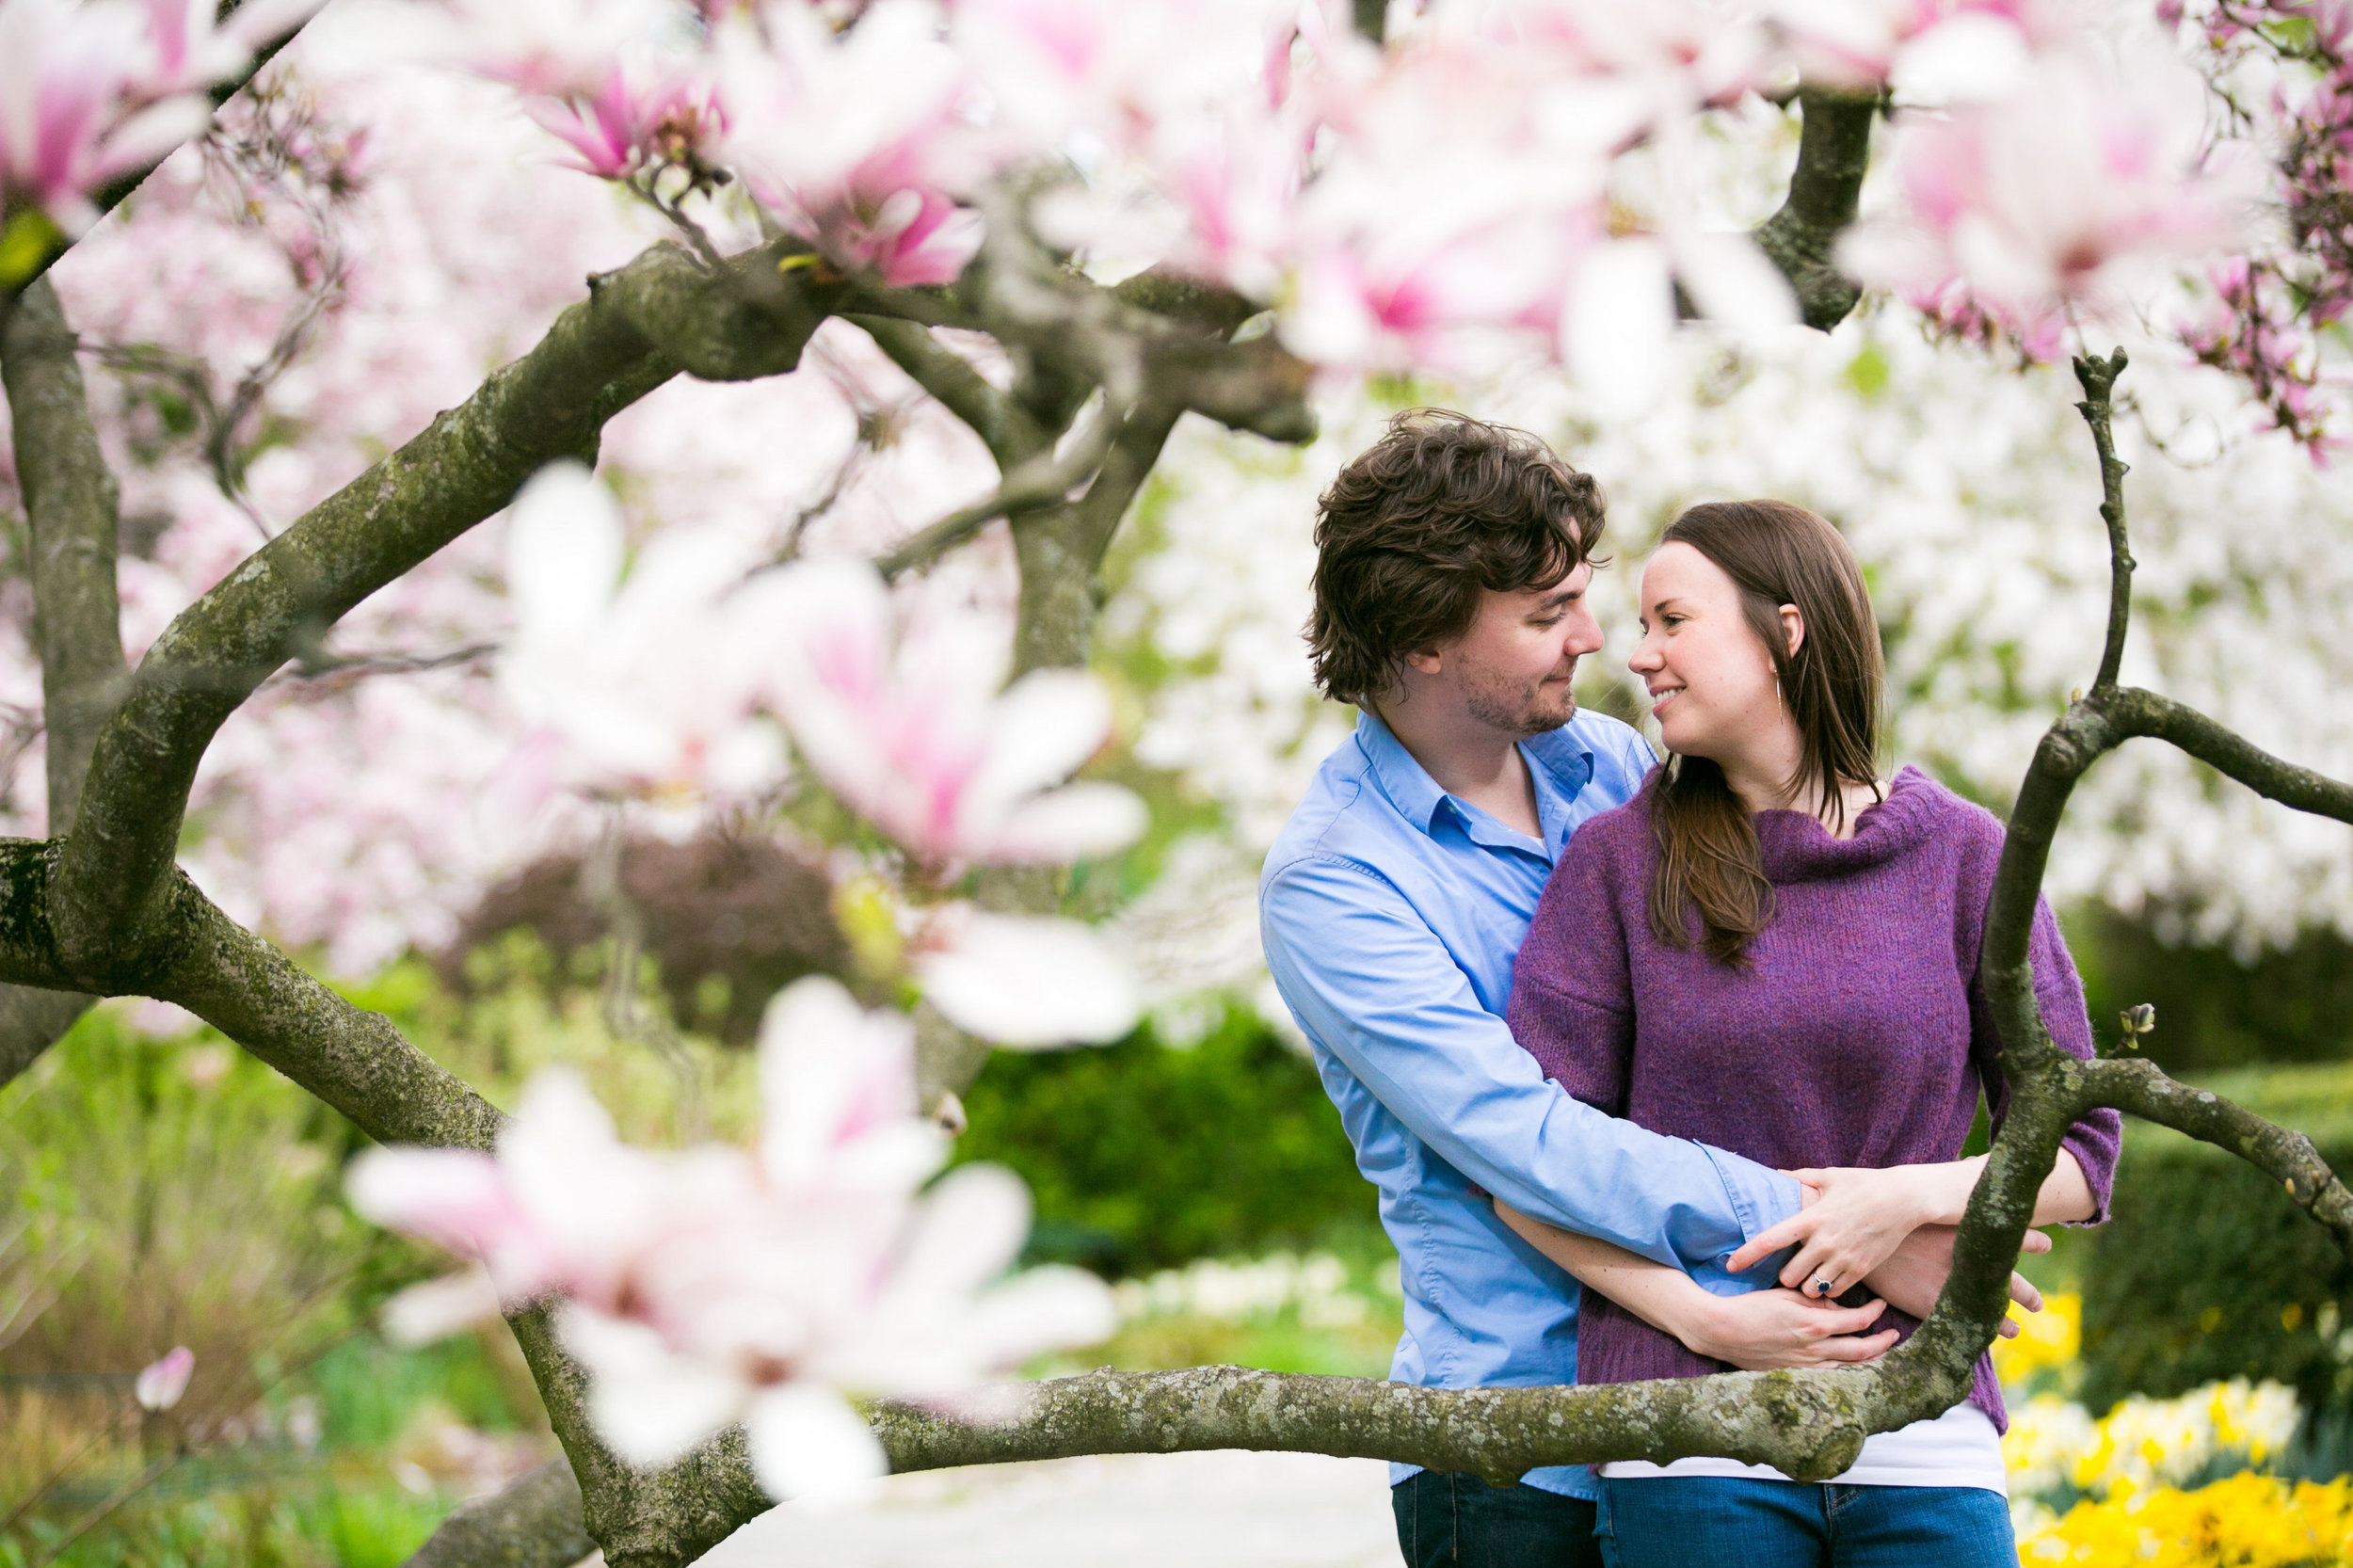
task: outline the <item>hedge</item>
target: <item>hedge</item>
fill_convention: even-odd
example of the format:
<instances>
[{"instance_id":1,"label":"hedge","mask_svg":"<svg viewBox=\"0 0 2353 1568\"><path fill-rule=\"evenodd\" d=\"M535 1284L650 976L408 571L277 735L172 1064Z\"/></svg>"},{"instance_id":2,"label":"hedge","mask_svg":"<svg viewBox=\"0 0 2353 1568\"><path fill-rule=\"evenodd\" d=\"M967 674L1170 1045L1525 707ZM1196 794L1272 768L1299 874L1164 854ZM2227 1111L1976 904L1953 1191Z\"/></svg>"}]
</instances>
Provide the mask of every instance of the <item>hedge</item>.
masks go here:
<instances>
[{"instance_id":1,"label":"hedge","mask_svg":"<svg viewBox=\"0 0 2353 1568\"><path fill-rule=\"evenodd\" d=\"M965 1097L970 1129L958 1141L958 1160L991 1160L1009 1165L1029 1182L1037 1205L1030 1258L1075 1262L1116 1277L1182 1264L1194 1258L1321 1244L1359 1251L1378 1243L1376 1193L1355 1168L1350 1142L1311 1063L1250 1012L1235 1007L1197 1045L1163 1046L1147 1028L1109 1048L1034 1054L998 1051Z\"/></svg>"}]
</instances>

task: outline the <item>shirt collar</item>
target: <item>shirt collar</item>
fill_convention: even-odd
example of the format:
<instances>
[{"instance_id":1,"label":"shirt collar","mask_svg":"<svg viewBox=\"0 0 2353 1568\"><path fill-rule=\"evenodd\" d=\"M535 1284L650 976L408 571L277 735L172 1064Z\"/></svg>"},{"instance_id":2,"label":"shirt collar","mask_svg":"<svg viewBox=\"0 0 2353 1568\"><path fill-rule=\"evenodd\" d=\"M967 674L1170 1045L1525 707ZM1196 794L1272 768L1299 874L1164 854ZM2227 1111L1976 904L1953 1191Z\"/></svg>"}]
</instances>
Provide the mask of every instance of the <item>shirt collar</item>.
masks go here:
<instances>
[{"instance_id":1,"label":"shirt collar","mask_svg":"<svg viewBox=\"0 0 2353 1568\"><path fill-rule=\"evenodd\" d=\"M1442 790L1374 712L1360 708L1356 739L1382 791L1404 817L1420 831L1430 834L1439 808L1449 806L1465 824L1493 820L1473 812ZM1594 775L1594 753L1572 723L1520 743L1523 752L1535 766L1539 817L1547 847L1556 853L1566 835L1560 818Z\"/></svg>"}]
</instances>

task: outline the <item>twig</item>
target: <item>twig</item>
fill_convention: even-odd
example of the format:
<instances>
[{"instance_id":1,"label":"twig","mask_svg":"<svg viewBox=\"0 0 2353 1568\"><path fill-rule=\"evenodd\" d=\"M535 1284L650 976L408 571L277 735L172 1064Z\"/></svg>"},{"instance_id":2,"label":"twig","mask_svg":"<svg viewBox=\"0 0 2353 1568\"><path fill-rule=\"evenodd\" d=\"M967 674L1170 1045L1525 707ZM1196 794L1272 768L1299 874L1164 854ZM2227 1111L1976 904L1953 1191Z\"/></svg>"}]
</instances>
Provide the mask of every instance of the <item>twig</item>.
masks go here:
<instances>
[{"instance_id":1,"label":"twig","mask_svg":"<svg viewBox=\"0 0 2353 1568\"><path fill-rule=\"evenodd\" d=\"M2099 692L2116 685L2129 624L2132 575L2137 564L2130 552L2121 484L2128 468L2116 456L2112 434L2112 392L2115 382L2129 361L2121 345L2105 360L2097 356L2075 356L2073 368L2087 396L2075 406L2090 428L2100 467L2104 493L2100 512L2107 531L2111 558L2111 583L2105 642L2092 690Z\"/></svg>"},{"instance_id":2,"label":"twig","mask_svg":"<svg viewBox=\"0 0 2353 1568\"><path fill-rule=\"evenodd\" d=\"M493 640L465 645L438 654L407 654L392 653L332 655L319 649L264 681L262 688L316 681L344 680L378 674L401 674L424 672L473 663L500 652L503 645Z\"/></svg>"},{"instance_id":3,"label":"twig","mask_svg":"<svg viewBox=\"0 0 2353 1568\"><path fill-rule=\"evenodd\" d=\"M700 1071L679 1031L658 1012L647 1006L638 990L640 959L645 948L644 912L628 893L625 882L627 835L619 808L609 813L604 832L581 866L581 892L603 913L614 948L602 1000L602 1016L616 1037L649 1048L671 1073L680 1093L680 1134L689 1143L708 1135L709 1120Z\"/></svg>"},{"instance_id":4,"label":"twig","mask_svg":"<svg viewBox=\"0 0 2353 1568\"><path fill-rule=\"evenodd\" d=\"M1057 502L1100 465L1128 411L1126 406L1108 400L1060 457L1044 452L1015 468L992 494L929 526L880 557L875 564L888 580L937 556L997 518Z\"/></svg>"},{"instance_id":5,"label":"twig","mask_svg":"<svg viewBox=\"0 0 2353 1568\"><path fill-rule=\"evenodd\" d=\"M1049 444L1047 438L1027 414L964 359L936 340L927 327L895 317L858 313L844 318L864 330L898 366L983 440L1002 472L1008 472Z\"/></svg>"},{"instance_id":6,"label":"twig","mask_svg":"<svg viewBox=\"0 0 2353 1568\"><path fill-rule=\"evenodd\" d=\"M143 1470L93 1508L72 1526L41 1555L27 1563L26 1568L45 1568L86 1534L125 1503L187 1457L187 1449L178 1449L152 1462Z\"/></svg>"}]
</instances>

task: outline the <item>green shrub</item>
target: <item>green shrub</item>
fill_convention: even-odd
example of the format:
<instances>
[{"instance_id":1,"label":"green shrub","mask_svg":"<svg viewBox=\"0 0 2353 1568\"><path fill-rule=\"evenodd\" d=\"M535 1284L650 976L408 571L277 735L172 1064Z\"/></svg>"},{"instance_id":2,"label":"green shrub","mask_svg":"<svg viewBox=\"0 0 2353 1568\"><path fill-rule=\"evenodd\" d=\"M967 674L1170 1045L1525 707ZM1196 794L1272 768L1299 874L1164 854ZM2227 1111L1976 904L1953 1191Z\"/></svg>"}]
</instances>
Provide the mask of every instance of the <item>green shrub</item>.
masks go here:
<instances>
[{"instance_id":1,"label":"green shrub","mask_svg":"<svg viewBox=\"0 0 2353 1568\"><path fill-rule=\"evenodd\" d=\"M1304 1246L1378 1225L1375 1192L1355 1169L1351 1145L1311 1064L1254 1016L1236 1009L1194 1047L1162 1046L1148 1028L1110 1048L1039 1054L997 1053L966 1096L970 1129L958 1141L958 1160L997 1160L1027 1179L1038 1205L1031 1258L1077 1262L1111 1275L1128 1275L1205 1256L1256 1254L1279 1246Z\"/></svg>"},{"instance_id":2,"label":"green shrub","mask_svg":"<svg viewBox=\"0 0 2353 1568\"><path fill-rule=\"evenodd\" d=\"M2353 1411L2353 1267L2323 1228L2310 1220L2267 1176L2230 1153L2161 1128L2130 1122L2109 1224L2090 1232L2083 1262L2085 1402L2095 1411L2133 1392L2168 1397L2220 1378L2271 1379L2296 1387L2309 1413ZM2308 1133L2335 1170L2353 1173L2353 1066L2334 1064L2252 1070L2206 1078L2202 1084L2275 1121Z\"/></svg>"},{"instance_id":3,"label":"green shrub","mask_svg":"<svg viewBox=\"0 0 2353 1568\"><path fill-rule=\"evenodd\" d=\"M2168 1071L2190 1076L2254 1065L2345 1060L2353 1050L2353 942L2329 928L2309 928L2285 947L2268 949L2246 963L2228 945L2168 944L2158 938L2149 919L2131 919L2093 904L2071 911L2065 924L2085 978L2093 1020L2110 1039L2118 1012L2141 1002L2153 1003L2160 1026L2142 1048Z\"/></svg>"}]
</instances>

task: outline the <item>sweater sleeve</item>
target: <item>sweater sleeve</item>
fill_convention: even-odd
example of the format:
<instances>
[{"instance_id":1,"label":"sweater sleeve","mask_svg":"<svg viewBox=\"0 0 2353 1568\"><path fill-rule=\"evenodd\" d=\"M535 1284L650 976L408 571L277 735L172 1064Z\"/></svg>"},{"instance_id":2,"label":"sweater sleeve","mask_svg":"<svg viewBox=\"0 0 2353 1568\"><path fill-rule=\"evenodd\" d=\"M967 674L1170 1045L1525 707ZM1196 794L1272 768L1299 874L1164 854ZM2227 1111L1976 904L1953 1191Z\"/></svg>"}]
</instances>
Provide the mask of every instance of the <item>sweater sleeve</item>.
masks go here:
<instances>
[{"instance_id":1,"label":"sweater sleeve","mask_svg":"<svg viewBox=\"0 0 2353 1568\"><path fill-rule=\"evenodd\" d=\"M2095 1052L2083 984L2048 901L2039 899L2030 936L2029 952L2040 1010L2052 1041L2070 1055L2088 1061ZM2075 1155L2094 1199L2094 1212L2085 1224L2101 1224L2107 1216L2121 1138L2121 1116L2112 1109L2100 1109L2074 1123L2062 1139L2062 1147ZM1998 1130L2008 1108L2009 1090L1999 1065L2000 1040L1982 983L1982 960L1970 986L1974 1056L1985 1090L1992 1126Z\"/></svg>"},{"instance_id":2,"label":"sweater sleeve","mask_svg":"<svg viewBox=\"0 0 2353 1568\"><path fill-rule=\"evenodd\" d=\"M1507 1017L1513 1037L1569 1095L1613 1115L1624 1115L1634 1025L1628 946L1615 890L1606 829L1590 824L1569 841L1540 901L1516 962Z\"/></svg>"}]
</instances>

